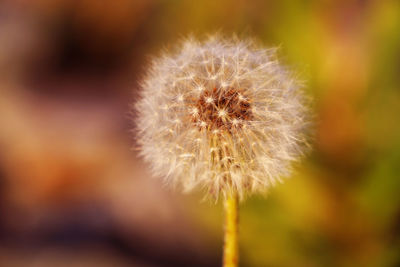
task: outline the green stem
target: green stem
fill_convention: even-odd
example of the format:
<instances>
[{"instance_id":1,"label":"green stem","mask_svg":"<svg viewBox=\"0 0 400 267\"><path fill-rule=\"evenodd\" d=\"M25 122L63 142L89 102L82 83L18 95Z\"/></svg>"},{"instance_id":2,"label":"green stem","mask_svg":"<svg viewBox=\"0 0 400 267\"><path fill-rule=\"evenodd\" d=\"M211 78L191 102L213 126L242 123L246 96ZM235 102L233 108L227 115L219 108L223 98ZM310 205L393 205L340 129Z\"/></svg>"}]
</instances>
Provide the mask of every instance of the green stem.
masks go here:
<instances>
[{"instance_id":1,"label":"green stem","mask_svg":"<svg viewBox=\"0 0 400 267\"><path fill-rule=\"evenodd\" d=\"M239 259L238 250L238 199L237 195L230 195L226 197L224 202L225 214L224 240L223 259L223 267L238 267L238 257Z\"/></svg>"}]
</instances>

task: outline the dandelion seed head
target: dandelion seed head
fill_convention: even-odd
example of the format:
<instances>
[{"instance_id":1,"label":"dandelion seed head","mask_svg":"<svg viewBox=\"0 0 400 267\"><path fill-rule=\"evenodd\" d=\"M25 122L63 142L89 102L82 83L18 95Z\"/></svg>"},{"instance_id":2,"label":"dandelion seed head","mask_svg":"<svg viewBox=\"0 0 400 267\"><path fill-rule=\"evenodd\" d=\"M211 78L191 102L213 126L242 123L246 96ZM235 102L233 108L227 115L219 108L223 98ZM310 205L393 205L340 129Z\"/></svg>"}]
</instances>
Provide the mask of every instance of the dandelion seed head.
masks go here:
<instances>
[{"instance_id":1,"label":"dandelion seed head","mask_svg":"<svg viewBox=\"0 0 400 267\"><path fill-rule=\"evenodd\" d=\"M300 86L292 73L279 63L275 49L262 49L250 42L213 36L202 42L192 39L184 40L176 52L167 53L161 57L154 59L146 77L142 83L141 99L136 103L138 140L142 155L150 163L155 174L164 177L167 183L180 187L186 192L198 188L204 188L209 195L216 197L235 193L242 197L249 194L266 191L284 176L289 175L293 163L299 160L303 154L306 141L305 134L308 123L307 117L308 109Z\"/></svg>"}]
</instances>

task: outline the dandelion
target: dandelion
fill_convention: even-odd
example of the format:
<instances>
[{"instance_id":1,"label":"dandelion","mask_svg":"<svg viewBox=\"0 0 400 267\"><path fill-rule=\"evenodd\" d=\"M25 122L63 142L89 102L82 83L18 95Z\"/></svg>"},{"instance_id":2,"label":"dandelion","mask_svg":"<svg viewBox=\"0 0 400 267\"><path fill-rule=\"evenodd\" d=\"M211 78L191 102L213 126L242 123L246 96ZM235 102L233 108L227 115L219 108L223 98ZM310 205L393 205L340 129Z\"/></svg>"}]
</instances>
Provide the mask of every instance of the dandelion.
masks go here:
<instances>
[{"instance_id":1,"label":"dandelion","mask_svg":"<svg viewBox=\"0 0 400 267\"><path fill-rule=\"evenodd\" d=\"M260 48L250 41L244 41L213 36L202 42L192 39L185 40L178 48L177 52L167 53L153 60L147 75L142 83L141 98L136 105L137 113L138 141L142 155L151 165L155 175L164 177L167 184L178 187L187 192L200 188L205 190L207 195L215 198L222 197L225 201L226 214L224 262L226 266L237 266L237 201L250 194L265 192L283 177L288 176L293 162L298 161L303 153L305 142L304 131L307 125L307 110L302 92L293 74L280 64L276 55L276 49L266 49Z\"/></svg>"}]
</instances>

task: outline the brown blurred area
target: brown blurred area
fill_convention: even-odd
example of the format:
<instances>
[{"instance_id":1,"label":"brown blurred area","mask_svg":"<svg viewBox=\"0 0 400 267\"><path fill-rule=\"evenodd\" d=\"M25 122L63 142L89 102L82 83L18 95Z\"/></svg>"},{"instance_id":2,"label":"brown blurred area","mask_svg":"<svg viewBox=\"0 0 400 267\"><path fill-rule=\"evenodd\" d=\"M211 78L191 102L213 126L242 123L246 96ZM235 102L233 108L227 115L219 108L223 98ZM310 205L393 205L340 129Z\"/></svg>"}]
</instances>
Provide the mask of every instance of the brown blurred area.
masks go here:
<instances>
[{"instance_id":1,"label":"brown blurred area","mask_svg":"<svg viewBox=\"0 0 400 267\"><path fill-rule=\"evenodd\" d=\"M267 46L279 46L283 62L295 68L313 100L314 121L313 151L301 165L291 179L271 190L267 197L251 197L240 207L240 266L266 266L289 267L340 266L393 267L400 266L400 178L400 127L397 121L400 113L400 2L396 0L308 0L219 0L190 1L186 0L1 0L0 5L0 266L221 266L222 212L220 203L201 203L201 194L189 196L167 190L159 179L153 179L135 150L130 107L137 95L138 83L145 71L150 57L189 33L200 36L218 31L254 37Z\"/></svg>"},{"instance_id":2,"label":"brown blurred area","mask_svg":"<svg viewBox=\"0 0 400 267\"><path fill-rule=\"evenodd\" d=\"M214 250L208 244L214 237L199 231L200 227L183 209L180 199L164 189L160 182L151 178L137 158L130 130L132 126L129 106L134 99L137 81L143 68L148 47L155 44L147 30L157 7L155 1L42 0L36 1L11 1L0 3L0 139L0 266L217 266L219 262L219 243Z\"/></svg>"}]
</instances>

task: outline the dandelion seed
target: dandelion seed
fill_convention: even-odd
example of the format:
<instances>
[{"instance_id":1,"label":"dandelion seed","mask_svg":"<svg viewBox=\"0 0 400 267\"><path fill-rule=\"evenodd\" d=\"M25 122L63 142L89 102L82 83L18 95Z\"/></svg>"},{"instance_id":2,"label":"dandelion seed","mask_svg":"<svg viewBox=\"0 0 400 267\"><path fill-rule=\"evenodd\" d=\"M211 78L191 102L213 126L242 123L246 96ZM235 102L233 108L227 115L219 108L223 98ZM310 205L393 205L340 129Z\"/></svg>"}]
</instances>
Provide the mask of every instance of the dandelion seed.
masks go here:
<instances>
[{"instance_id":1,"label":"dandelion seed","mask_svg":"<svg viewBox=\"0 0 400 267\"><path fill-rule=\"evenodd\" d=\"M190 110L192 111L190 111L193 116L197 116L199 112L198 108L195 107Z\"/></svg>"},{"instance_id":2,"label":"dandelion seed","mask_svg":"<svg viewBox=\"0 0 400 267\"><path fill-rule=\"evenodd\" d=\"M213 101L214 101L212 97L207 97L206 99L206 103L209 104L213 103Z\"/></svg>"},{"instance_id":3,"label":"dandelion seed","mask_svg":"<svg viewBox=\"0 0 400 267\"><path fill-rule=\"evenodd\" d=\"M232 120L232 124L233 126L237 126L239 124L239 120L235 118L235 119Z\"/></svg>"},{"instance_id":4,"label":"dandelion seed","mask_svg":"<svg viewBox=\"0 0 400 267\"><path fill-rule=\"evenodd\" d=\"M200 121L199 127L200 126L202 128L206 127L207 125L207 123L203 121ZM199 139L198 137L197 139Z\"/></svg>"},{"instance_id":5,"label":"dandelion seed","mask_svg":"<svg viewBox=\"0 0 400 267\"><path fill-rule=\"evenodd\" d=\"M218 117L225 117L227 114L225 110L223 109L222 109L218 111Z\"/></svg>"},{"instance_id":6,"label":"dandelion seed","mask_svg":"<svg viewBox=\"0 0 400 267\"><path fill-rule=\"evenodd\" d=\"M197 89L200 93L204 91L206 89L202 86L198 86Z\"/></svg>"},{"instance_id":7,"label":"dandelion seed","mask_svg":"<svg viewBox=\"0 0 400 267\"><path fill-rule=\"evenodd\" d=\"M183 95L179 94L177 97L177 99L179 102L183 102L184 98Z\"/></svg>"}]
</instances>

